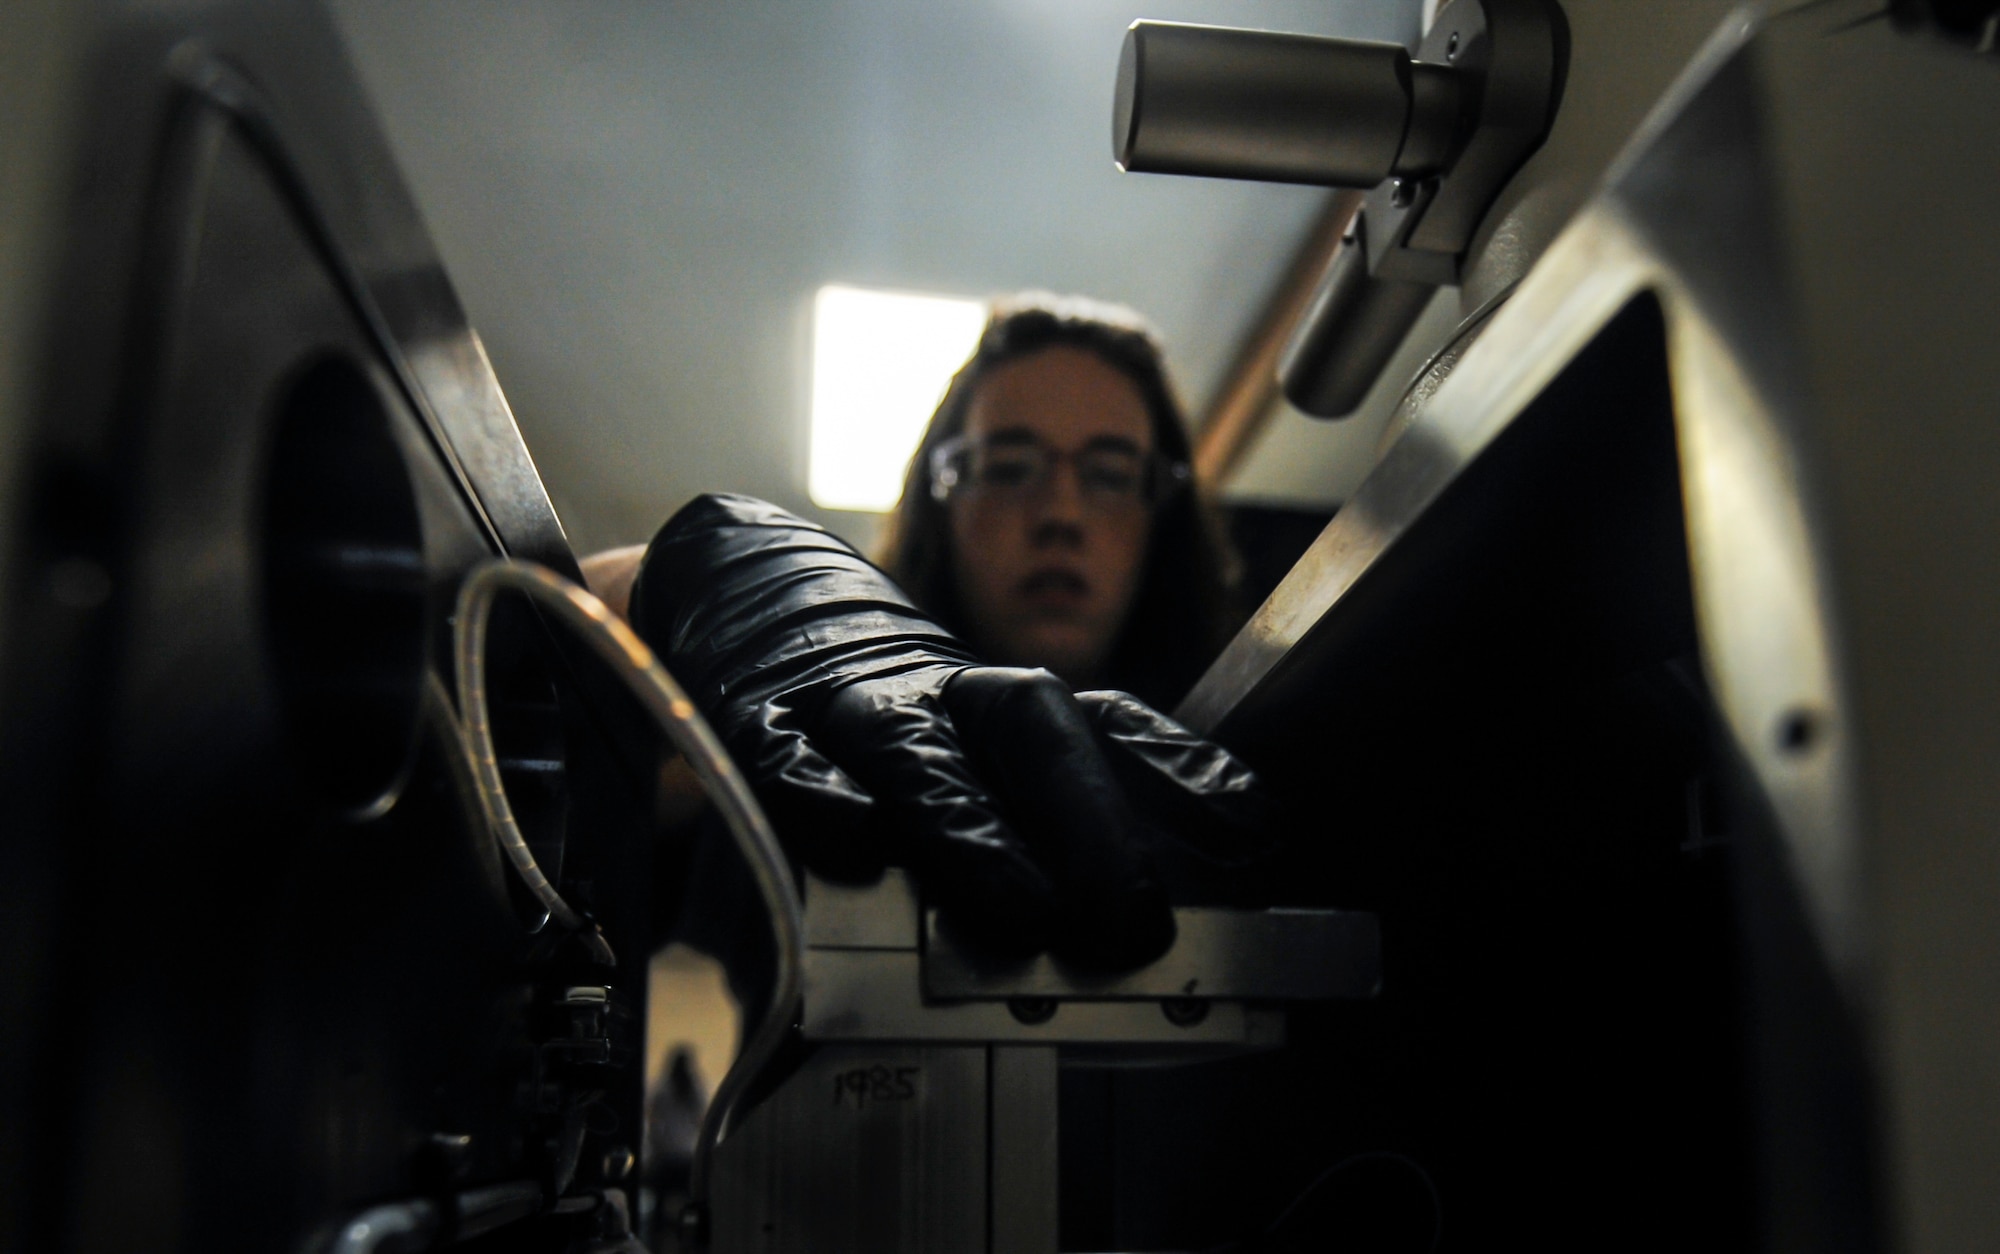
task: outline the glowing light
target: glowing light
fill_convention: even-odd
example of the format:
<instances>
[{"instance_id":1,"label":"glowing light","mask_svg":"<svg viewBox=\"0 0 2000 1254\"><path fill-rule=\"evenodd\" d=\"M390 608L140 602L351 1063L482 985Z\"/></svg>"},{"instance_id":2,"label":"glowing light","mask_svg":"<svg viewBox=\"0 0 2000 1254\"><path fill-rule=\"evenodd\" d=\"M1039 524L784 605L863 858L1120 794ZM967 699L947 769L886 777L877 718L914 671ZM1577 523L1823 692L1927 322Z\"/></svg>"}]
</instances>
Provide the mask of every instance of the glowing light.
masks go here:
<instances>
[{"instance_id":1,"label":"glowing light","mask_svg":"<svg viewBox=\"0 0 2000 1254\"><path fill-rule=\"evenodd\" d=\"M974 349L987 312L982 301L831 285L817 291L814 313L809 488L811 499L821 507L868 511L889 511L898 499L907 466L927 422L954 374Z\"/></svg>"}]
</instances>

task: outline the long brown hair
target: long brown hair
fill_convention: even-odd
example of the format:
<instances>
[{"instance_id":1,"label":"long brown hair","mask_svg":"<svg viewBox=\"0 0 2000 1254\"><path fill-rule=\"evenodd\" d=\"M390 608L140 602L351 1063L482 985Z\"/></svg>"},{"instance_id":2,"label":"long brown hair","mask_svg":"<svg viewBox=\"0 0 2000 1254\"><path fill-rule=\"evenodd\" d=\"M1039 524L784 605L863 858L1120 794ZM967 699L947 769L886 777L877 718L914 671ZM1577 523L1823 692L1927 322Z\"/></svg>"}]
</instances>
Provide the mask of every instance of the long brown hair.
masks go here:
<instances>
[{"instance_id":1,"label":"long brown hair","mask_svg":"<svg viewBox=\"0 0 2000 1254\"><path fill-rule=\"evenodd\" d=\"M957 633L970 635L957 594L947 505L933 497L931 476L932 450L964 431L971 400L984 376L997 366L1056 346L1088 351L1128 377L1138 389L1150 417L1155 450L1185 466L1192 454L1184 415L1167 375L1159 342L1144 320L1126 307L1032 291L995 303L974 354L955 375L909 465L900 502L890 518L882 551L882 566L927 611ZM1106 682L1165 708L1179 699L1220 651L1239 621L1233 593L1237 566L1212 505L1192 481L1173 490L1155 506L1140 586L1106 664Z\"/></svg>"}]
</instances>

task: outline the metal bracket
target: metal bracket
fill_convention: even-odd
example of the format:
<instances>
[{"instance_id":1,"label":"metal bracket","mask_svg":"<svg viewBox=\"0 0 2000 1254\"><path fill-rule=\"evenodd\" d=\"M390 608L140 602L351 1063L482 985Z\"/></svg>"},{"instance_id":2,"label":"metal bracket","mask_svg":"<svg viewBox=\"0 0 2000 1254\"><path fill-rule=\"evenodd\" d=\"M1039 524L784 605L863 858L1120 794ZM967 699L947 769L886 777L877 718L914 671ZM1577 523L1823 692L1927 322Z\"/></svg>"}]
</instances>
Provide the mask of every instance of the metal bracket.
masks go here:
<instances>
[{"instance_id":1,"label":"metal bracket","mask_svg":"<svg viewBox=\"0 0 2000 1254\"><path fill-rule=\"evenodd\" d=\"M1397 177L1378 185L1368 195L1362 211L1371 224L1368 270L1375 277L1440 285L1457 284L1460 261L1481 220L1505 183L1545 137L1553 120L1563 66L1560 13L1545 0L1457 0L1442 11L1417 50L1417 62L1449 65L1463 83L1465 127L1458 145L1439 173L1429 177Z\"/></svg>"},{"instance_id":2,"label":"metal bracket","mask_svg":"<svg viewBox=\"0 0 2000 1254\"><path fill-rule=\"evenodd\" d=\"M1141 21L1130 28L1120 64L1114 118L1114 152L1121 169L1370 188L1351 236L1325 272L1307 315L1287 345L1279 370L1285 395L1299 410L1334 418L1354 411L1420 314L1434 288L1458 283L1463 254L1499 191L1547 135L1558 104L1566 60L1566 26L1554 0L1453 0L1439 15L1413 58L1399 45Z\"/></svg>"},{"instance_id":3,"label":"metal bracket","mask_svg":"<svg viewBox=\"0 0 2000 1254\"><path fill-rule=\"evenodd\" d=\"M1276 1048L1284 1043L1284 1011L1274 1003L1372 996L1380 981L1380 942L1375 916L1341 911L1179 909L1177 944L1148 968L1113 977L1078 974L1047 958L994 970L959 948L920 903L908 876L892 868L874 886L843 886L808 877L805 887L805 977L801 1035L814 1049L717 1150L710 1254L885 1254L976 1248L992 1254L1055 1254L1056 1230L1057 1067L1074 1062L1171 1064Z\"/></svg>"}]
</instances>

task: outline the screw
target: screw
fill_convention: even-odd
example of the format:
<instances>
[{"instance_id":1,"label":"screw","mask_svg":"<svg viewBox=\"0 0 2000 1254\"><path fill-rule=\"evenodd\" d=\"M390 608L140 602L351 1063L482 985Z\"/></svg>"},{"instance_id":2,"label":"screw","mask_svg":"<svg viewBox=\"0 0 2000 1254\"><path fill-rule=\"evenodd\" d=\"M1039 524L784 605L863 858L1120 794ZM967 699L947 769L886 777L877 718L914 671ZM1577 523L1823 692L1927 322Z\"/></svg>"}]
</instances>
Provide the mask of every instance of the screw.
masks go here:
<instances>
[{"instance_id":1,"label":"screw","mask_svg":"<svg viewBox=\"0 0 2000 1254\"><path fill-rule=\"evenodd\" d=\"M443 1189L465 1179L471 1165L472 1138L466 1134L433 1132L417 1150L417 1171L431 1189Z\"/></svg>"},{"instance_id":2,"label":"screw","mask_svg":"<svg viewBox=\"0 0 2000 1254\"><path fill-rule=\"evenodd\" d=\"M1017 997L1008 1000L1008 1008L1013 1017L1022 1024L1032 1026L1046 1023L1054 1017L1058 1006L1051 998Z\"/></svg>"},{"instance_id":3,"label":"screw","mask_svg":"<svg viewBox=\"0 0 2000 1254\"><path fill-rule=\"evenodd\" d=\"M1167 998L1160 1003L1163 1014L1171 1024L1182 1028L1193 1027L1205 1020L1209 1012L1209 1002L1199 998Z\"/></svg>"},{"instance_id":4,"label":"screw","mask_svg":"<svg viewBox=\"0 0 2000 1254\"><path fill-rule=\"evenodd\" d=\"M622 1144L617 1144L609 1148L604 1154L601 1166L603 1178L609 1183L617 1183L626 1180L636 1163L635 1156L630 1148Z\"/></svg>"},{"instance_id":5,"label":"screw","mask_svg":"<svg viewBox=\"0 0 2000 1254\"><path fill-rule=\"evenodd\" d=\"M1460 32L1454 31L1449 35L1446 51L1447 62L1454 61L1459 50L1460 42Z\"/></svg>"},{"instance_id":6,"label":"screw","mask_svg":"<svg viewBox=\"0 0 2000 1254\"><path fill-rule=\"evenodd\" d=\"M707 1213L704 1207L690 1202L681 1211L677 1220L682 1250L700 1250L705 1247L707 1235Z\"/></svg>"},{"instance_id":7,"label":"screw","mask_svg":"<svg viewBox=\"0 0 2000 1254\"><path fill-rule=\"evenodd\" d=\"M1392 182L1391 191L1391 204L1397 208L1409 208L1414 202L1417 195L1418 181L1414 179L1397 179Z\"/></svg>"},{"instance_id":8,"label":"screw","mask_svg":"<svg viewBox=\"0 0 2000 1254\"><path fill-rule=\"evenodd\" d=\"M1812 749L1822 730L1822 719L1813 711L1804 707L1795 707L1783 714L1778 723L1776 733L1777 744L1781 751L1794 755L1801 755Z\"/></svg>"}]
</instances>

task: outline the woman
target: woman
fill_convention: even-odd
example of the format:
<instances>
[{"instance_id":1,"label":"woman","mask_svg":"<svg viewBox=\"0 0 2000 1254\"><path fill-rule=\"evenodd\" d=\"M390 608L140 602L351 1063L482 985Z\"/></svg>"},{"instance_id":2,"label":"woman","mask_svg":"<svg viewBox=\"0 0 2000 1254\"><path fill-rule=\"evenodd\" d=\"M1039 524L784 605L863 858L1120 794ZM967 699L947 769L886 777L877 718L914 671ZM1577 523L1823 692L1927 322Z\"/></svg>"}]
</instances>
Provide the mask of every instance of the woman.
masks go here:
<instances>
[{"instance_id":1,"label":"woman","mask_svg":"<svg viewBox=\"0 0 2000 1254\"><path fill-rule=\"evenodd\" d=\"M1230 594L1234 566L1214 516L1191 482L1189 438L1156 340L1139 316L1124 307L1034 293L996 305L972 357L953 379L912 461L884 550L883 567L920 605L992 663L1048 667L1074 688L1121 688L1160 708L1171 708L1216 655L1236 623Z\"/></svg>"}]
</instances>

